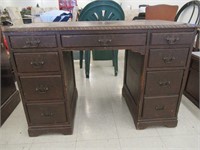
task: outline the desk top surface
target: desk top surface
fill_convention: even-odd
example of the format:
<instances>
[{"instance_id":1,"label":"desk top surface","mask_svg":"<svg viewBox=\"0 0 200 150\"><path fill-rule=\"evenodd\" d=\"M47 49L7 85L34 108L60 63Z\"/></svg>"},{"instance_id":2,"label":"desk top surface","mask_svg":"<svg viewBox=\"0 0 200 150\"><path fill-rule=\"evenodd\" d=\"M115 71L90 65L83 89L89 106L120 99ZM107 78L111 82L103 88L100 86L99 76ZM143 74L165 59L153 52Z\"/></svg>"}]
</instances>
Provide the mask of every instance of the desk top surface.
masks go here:
<instances>
[{"instance_id":1,"label":"desk top surface","mask_svg":"<svg viewBox=\"0 0 200 150\"><path fill-rule=\"evenodd\" d=\"M40 23L24 24L15 26L5 27L2 28L2 31L6 32L10 32L14 31L16 32L41 31L54 31L73 30L118 30L141 29L151 29L170 28L194 28L195 26L190 24L182 23L167 21L153 20L155 21L145 20L138 20L134 21L90 21L70 22L62 22L44 23Z\"/></svg>"}]
</instances>

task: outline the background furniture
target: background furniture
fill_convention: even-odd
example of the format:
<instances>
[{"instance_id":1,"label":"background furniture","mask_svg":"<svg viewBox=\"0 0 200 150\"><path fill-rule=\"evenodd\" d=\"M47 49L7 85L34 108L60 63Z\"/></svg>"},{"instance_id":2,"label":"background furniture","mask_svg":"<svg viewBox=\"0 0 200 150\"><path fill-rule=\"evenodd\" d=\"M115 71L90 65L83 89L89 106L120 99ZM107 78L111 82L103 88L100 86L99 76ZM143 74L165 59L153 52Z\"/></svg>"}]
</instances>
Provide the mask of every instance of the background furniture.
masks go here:
<instances>
[{"instance_id":1,"label":"background furniture","mask_svg":"<svg viewBox=\"0 0 200 150\"><path fill-rule=\"evenodd\" d=\"M146 14L145 19L148 20L163 20L174 21L176 15L177 9L178 11L178 6L176 5L165 5L164 4L160 5L148 6L146 8Z\"/></svg>"},{"instance_id":2,"label":"background furniture","mask_svg":"<svg viewBox=\"0 0 200 150\"><path fill-rule=\"evenodd\" d=\"M3 124L16 107L20 101L20 98L19 93L16 88L15 86L14 75L12 71L12 70L9 59L9 55L7 54L3 44L3 40L2 33L0 30L1 46L1 86L0 91L1 89L1 93L0 114L0 126L3 125Z\"/></svg>"},{"instance_id":3,"label":"background furniture","mask_svg":"<svg viewBox=\"0 0 200 150\"><path fill-rule=\"evenodd\" d=\"M20 9L17 7L6 7L6 9L8 12L11 19L11 21L13 24L14 25L19 25L23 24L22 15L21 17Z\"/></svg>"},{"instance_id":4,"label":"background furniture","mask_svg":"<svg viewBox=\"0 0 200 150\"><path fill-rule=\"evenodd\" d=\"M185 87L184 94L186 97L198 107L200 108L200 104L199 85L200 87L199 80L199 70L200 56L200 52L193 52L191 60L189 72L186 85Z\"/></svg>"},{"instance_id":5,"label":"background furniture","mask_svg":"<svg viewBox=\"0 0 200 150\"><path fill-rule=\"evenodd\" d=\"M192 51L192 47L196 33L196 28L191 25L173 22L159 21L148 21L133 21L129 22L123 21L118 21L76 22L54 23L50 25L46 23L36 24L32 24L25 26L5 28L4 31L11 50L11 57L12 63L21 94L28 124L29 136L35 136L46 133L55 132L66 134L72 134L77 96L77 91L75 78L72 52L73 50L96 49L100 49L104 48L108 50L116 49L126 49L125 57L124 82L122 93L127 103L137 129L142 129L148 126L157 125L162 125L174 128L177 124L177 118L181 97L184 89L189 67L189 61ZM107 41L111 38L112 42L105 46L98 42L100 40Z\"/></svg>"},{"instance_id":6,"label":"background furniture","mask_svg":"<svg viewBox=\"0 0 200 150\"><path fill-rule=\"evenodd\" d=\"M81 12L79 17L79 21L103 21L120 20L124 20L124 13L120 5L117 3L113 1L109 0L96 0L98 1L94 1L85 6L83 10ZM108 51L104 49L100 51L96 51L94 50L92 51L93 55L93 59L95 56L98 57L94 60L111 60L113 61L114 71L115 76L117 75L118 71L118 50L116 50ZM90 50L86 50L85 53L85 70L86 78L89 78L90 66ZM101 39L98 41L101 45L102 46L107 46L108 44L112 43L112 39L108 40L105 41ZM82 68L83 55L83 51L80 51L80 68Z\"/></svg>"}]
</instances>

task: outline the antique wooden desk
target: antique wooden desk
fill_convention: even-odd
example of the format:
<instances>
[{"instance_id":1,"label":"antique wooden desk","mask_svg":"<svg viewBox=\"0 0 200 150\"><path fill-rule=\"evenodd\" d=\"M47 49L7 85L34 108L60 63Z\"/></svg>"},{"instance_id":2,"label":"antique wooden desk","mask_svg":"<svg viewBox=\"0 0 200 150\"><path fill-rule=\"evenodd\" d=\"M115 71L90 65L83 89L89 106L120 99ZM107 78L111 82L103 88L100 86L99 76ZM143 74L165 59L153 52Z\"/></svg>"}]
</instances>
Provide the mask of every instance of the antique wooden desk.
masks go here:
<instances>
[{"instance_id":1,"label":"antique wooden desk","mask_svg":"<svg viewBox=\"0 0 200 150\"><path fill-rule=\"evenodd\" d=\"M195 27L189 25L163 21L130 21L132 22L118 21L112 22L103 22L49 23L32 24L6 28L3 30L10 47L12 58L12 63L21 94L28 125L29 136L36 136L44 133L55 132L66 134L72 134L77 96L77 91L74 73L74 67L72 55L72 50L99 49L104 49L108 50L115 49L126 49L125 58L124 85L123 84L122 94L125 98L137 129L142 129L152 125L162 125L174 128L177 124L177 116L180 102L187 76L193 41L196 31Z\"/></svg>"}]
</instances>

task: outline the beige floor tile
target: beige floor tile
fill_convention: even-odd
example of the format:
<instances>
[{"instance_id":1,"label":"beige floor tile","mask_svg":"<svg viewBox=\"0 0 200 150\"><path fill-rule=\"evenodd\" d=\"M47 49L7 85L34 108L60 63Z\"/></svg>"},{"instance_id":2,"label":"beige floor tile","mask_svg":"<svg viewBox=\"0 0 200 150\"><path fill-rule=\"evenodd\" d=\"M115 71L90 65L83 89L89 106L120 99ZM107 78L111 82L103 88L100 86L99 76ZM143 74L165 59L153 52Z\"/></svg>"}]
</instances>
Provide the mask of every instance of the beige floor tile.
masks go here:
<instances>
[{"instance_id":1,"label":"beige floor tile","mask_svg":"<svg viewBox=\"0 0 200 150\"><path fill-rule=\"evenodd\" d=\"M82 141L77 141L76 148L76 150L120 150L120 146L119 141L118 139L110 139L106 140L98 140Z\"/></svg>"}]
</instances>

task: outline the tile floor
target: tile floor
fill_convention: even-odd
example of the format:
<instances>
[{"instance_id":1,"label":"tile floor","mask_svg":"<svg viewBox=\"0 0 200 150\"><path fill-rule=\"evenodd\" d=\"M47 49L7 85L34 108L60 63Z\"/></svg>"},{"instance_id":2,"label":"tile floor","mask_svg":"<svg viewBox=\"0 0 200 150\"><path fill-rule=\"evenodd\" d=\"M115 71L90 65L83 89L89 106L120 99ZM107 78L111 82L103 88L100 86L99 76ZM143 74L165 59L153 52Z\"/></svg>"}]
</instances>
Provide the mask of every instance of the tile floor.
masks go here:
<instances>
[{"instance_id":1,"label":"tile floor","mask_svg":"<svg viewBox=\"0 0 200 150\"><path fill-rule=\"evenodd\" d=\"M38 137L28 137L27 129L27 125L21 102L17 107L10 117L0 129L0 150L200 150L200 110L191 103L188 99L183 96L178 118L179 122L177 128L155 127L150 127L144 130L136 130L132 119L123 97L121 95L121 91L123 80L123 52L120 52L119 67L119 73L117 77L114 76L114 70L111 66L111 62L108 61L104 62L92 62L90 79L86 79L84 73L84 69L79 69L79 63L75 61L75 70L78 90L79 94L76 112L74 134L72 135L64 135L56 134L42 135Z\"/></svg>"}]
</instances>

